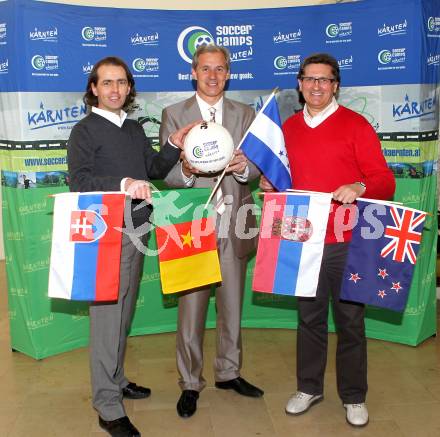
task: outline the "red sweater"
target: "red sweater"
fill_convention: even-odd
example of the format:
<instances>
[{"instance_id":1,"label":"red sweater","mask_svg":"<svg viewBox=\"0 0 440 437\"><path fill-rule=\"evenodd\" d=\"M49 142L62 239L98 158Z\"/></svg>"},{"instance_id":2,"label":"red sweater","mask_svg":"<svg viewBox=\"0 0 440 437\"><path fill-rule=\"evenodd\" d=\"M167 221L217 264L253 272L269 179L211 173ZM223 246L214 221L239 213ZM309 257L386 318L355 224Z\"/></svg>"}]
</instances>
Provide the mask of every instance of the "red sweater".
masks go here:
<instances>
[{"instance_id":1,"label":"red sweater","mask_svg":"<svg viewBox=\"0 0 440 437\"><path fill-rule=\"evenodd\" d=\"M283 129L293 182L293 188L304 190L327 192L333 192L342 185L358 182L364 182L367 188L362 197L386 200L393 196L395 188L395 182L393 174L388 168L381 150L380 142L376 133L364 117L340 105L336 112L315 128L311 128L305 123L303 113L299 112L287 119L283 125ZM351 240L351 231L347 230L348 211L340 217L345 216L344 223L335 226L335 214L339 217L342 211L336 212L340 204L335 204L330 213L325 242L332 243ZM342 221L337 219L338 224Z\"/></svg>"}]
</instances>

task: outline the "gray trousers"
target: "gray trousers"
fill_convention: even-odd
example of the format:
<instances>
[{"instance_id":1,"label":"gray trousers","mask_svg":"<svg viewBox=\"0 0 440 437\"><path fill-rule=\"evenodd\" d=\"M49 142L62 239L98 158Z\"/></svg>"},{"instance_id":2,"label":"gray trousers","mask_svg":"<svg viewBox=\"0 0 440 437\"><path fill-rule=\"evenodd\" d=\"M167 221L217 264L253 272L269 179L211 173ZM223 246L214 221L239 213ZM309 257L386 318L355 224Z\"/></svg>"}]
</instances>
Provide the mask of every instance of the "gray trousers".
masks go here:
<instances>
[{"instance_id":1,"label":"gray trousers","mask_svg":"<svg viewBox=\"0 0 440 437\"><path fill-rule=\"evenodd\" d=\"M129 383L124 374L124 358L128 333L134 312L143 261L143 254L138 251L128 236L124 233L122 243L120 276L119 297L117 302L103 303L95 303L90 305L90 359L93 406L104 420L114 420L126 415L122 400L122 389Z\"/></svg>"},{"instance_id":2,"label":"gray trousers","mask_svg":"<svg viewBox=\"0 0 440 437\"><path fill-rule=\"evenodd\" d=\"M239 258L235 255L230 239L223 238L218 240L221 269L223 281L217 289L215 294L217 315L216 324L216 357L214 363L215 381L226 381L239 376L242 362L241 327L241 315L247 258ZM203 365L203 344L207 312L211 292L210 288L187 292L179 297L178 319L176 353L178 371L180 375L179 384L182 390L191 390L200 391L205 387L206 382L202 375Z\"/></svg>"}]
</instances>

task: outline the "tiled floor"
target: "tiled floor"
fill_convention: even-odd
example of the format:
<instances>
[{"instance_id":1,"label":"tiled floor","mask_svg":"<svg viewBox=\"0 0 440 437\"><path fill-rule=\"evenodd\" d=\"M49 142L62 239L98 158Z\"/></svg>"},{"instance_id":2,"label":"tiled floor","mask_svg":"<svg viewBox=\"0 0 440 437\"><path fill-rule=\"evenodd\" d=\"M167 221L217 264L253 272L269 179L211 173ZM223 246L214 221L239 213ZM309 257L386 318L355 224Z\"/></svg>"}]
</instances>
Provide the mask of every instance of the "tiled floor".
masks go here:
<instances>
[{"instance_id":1,"label":"tiled floor","mask_svg":"<svg viewBox=\"0 0 440 437\"><path fill-rule=\"evenodd\" d=\"M374 340L368 341L369 361L369 385L368 404L370 412L370 424L364 429L354 429L346 424L344 410L336 394L334 364L335 336L330 335L329 362L326 378L325 400L304 415L295 417L284 414L285 403L295 388L295 332L287 330L254 330L243 331L245 349L243 375L266 390L263 399L249 399L227 391L215 390L210 370L214 349L214 331L207 331L205 343L207 388L201 394L196 415L185 421L177 416L175 406L180 393L176 383L177 375L174 355L175 335L167 334L130 338L125 370L131 379L152 388L153 393L150 399L126 402L129 416L145 436L162 437L175 436L210 437L284 436L327 437L361 436L388 437L401 436L440 437L440 341L433 337L416 348ZM28 437L59 436L68 437L105 436L97 424L97 417L90 405L90 394L87 349L81 349L38 361L10 351L4 273L4 263L0 261L0 436Z\"/></svg>"}]
</instances>

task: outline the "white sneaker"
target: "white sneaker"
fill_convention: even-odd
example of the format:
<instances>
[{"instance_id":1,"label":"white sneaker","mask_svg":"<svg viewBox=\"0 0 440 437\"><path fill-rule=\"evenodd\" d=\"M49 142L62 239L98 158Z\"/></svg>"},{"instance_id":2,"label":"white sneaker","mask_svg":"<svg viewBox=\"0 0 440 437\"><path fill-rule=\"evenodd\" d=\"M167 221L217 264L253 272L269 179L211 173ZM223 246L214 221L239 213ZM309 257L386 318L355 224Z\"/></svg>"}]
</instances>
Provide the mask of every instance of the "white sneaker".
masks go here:
<instances>
[{"instance_id":1,"label":"white sneaker","mask_svg":"<svg viewBox=\"0 0 440 437\"><path fill-rule=\"evenodd\" d=\"M289 400L286 406L285 410L287 414L298 415L306 412L313 405L323 400L323 395L312 395L299 391L297 391Z\"/></svg>"},{"instance_id":2,"label":"white sneaker","mask_svg":"<svg viewBox=\"0 0 440 437\"><path fill-rule=\"evenodd\" d=\"M343 404L346 409L346 419L349 424L356 427L361 427L367 425L369 420L369 416L367 408L365 403L358 404Z\"/></svg>"}]
</instances>

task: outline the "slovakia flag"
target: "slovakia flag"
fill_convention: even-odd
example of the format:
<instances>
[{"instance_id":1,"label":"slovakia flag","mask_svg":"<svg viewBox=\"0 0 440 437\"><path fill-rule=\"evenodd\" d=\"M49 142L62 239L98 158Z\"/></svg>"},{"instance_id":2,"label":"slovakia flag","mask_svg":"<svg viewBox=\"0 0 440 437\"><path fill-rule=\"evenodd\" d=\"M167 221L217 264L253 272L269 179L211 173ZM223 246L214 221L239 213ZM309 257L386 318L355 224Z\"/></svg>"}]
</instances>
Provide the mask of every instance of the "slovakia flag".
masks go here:
<instances>
[{"instance_id":1,"label":"slovakia flag","mask_svg":"<svg viewBox=\"0 0 440 437\"><path fill-rule=\"evenodd\" d=\"M252 287L254 291L295 296L315 297L316 293L324 245L327 224L331 201L331 194L323 193L292 193L265 193L258 247Z\"/></svg>"},{"instance_id":2,"label":"slovakia flag","mask_svg":"<svg viewBox=\"0 0 440 437\"><path fill-rule=\"evenodd\" d=\"M119 193L62 193L55 195L51 258L49 276L49 297L86 301L113 301L118 299L120 262L122 235L121 231L116 229L122 228L125 199L125 194Z\"/></svg>"}]
</instances>

